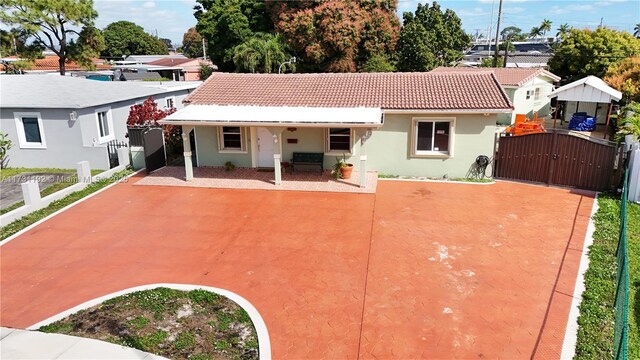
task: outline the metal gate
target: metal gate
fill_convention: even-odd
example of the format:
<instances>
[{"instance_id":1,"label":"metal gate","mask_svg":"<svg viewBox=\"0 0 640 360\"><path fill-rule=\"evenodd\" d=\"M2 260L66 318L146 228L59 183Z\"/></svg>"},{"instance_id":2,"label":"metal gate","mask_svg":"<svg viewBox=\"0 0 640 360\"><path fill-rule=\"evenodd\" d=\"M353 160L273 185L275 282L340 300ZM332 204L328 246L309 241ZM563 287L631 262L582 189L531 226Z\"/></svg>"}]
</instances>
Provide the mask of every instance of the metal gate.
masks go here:
<instances>
[{"instance_id":1,"label":"metal gate","mask_svg":"<svg viewBox=\"0 0 640 360\"><path fill-rule=\"evenodd\" d=\"M145 165L147 172L151 172L162 167L166 166L166 156L164 143L163 130L162 128L148 128L143 132L142 136L145 159Z\"/></svg>"},{"instance_id":2,"label":"metal gate","mask_svg":"<svg viewBox=\"0 0 640 360\"><path fill-rule=\"evenodd\" d=\"M128 147L127 143L122 141L113 140L107 143L107 150L110 166L110 168L113 168L119 165L119 161L118 156L117 149L123 147Z\"/></svg>"},{"instance_id":3,"label":"metal gate","mask_svg":"<svg viewBox=\"0 0 640 360\"><path fill-rule=\"evenodd\" d=\"M555 131L551 132L517 136L500 136L498 143L498 149L495 158L495 171L494 176L498 178L536 182L552 185L558 185L600 191L609 190L614 172L618 147L616 143L593 138L588 138Z\"/></svg>"}]
</instances>

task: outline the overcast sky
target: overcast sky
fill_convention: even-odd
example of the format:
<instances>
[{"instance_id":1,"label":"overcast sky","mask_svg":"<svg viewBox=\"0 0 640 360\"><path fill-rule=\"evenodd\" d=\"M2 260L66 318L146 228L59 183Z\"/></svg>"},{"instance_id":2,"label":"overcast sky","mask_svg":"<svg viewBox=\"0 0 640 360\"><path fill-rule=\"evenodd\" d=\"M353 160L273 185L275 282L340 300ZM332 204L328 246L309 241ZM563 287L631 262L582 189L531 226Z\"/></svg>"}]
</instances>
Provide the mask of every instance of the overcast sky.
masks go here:
<instances>
[{"instance_id":1,"label":"overcast sky","mask_svg":"<svg viewBox=\"0 0 640 360\"><path fill-rule=\"evenodd\" d=\"M537 25L545 18L552 21L553 35L560 24L565 23L578 28L594 28L599 25L602 17L603 24L610 28L632 32L635 24L640 23L640 0L584 0L580 1L570 0L559 1L543 0L504 0L502 26L516 26L526 31ZM181 43L185 31L197 23L192 13L195 0L94 0L98 13L97 26L103 28L111 22L122 20L132 21L144 27L146 31L171 40L175 43ZM439 2L443 8L451 8L458 14L466 31L470 33L480 32L486 34L490 24L494 0L443 0ZM398 14L400 18L403 11L414 11L418 2L424 3L424 1L410 0L399 0ZM497 17L498 0L495 0L494 17L494 25Z\"/></svg>"}]
</instances>

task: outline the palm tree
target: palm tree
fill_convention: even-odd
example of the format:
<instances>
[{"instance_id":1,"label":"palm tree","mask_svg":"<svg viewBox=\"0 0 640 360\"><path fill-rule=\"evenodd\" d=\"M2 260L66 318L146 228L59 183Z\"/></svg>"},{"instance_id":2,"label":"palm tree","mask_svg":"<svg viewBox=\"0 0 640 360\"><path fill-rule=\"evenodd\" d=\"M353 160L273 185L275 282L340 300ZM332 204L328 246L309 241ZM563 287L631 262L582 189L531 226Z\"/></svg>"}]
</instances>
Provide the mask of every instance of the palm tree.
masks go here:
<instances>
[{"instance_id":1,"label":"palm tree","mask_svg":"<svg viewBox=\"0 0 640 360\"><path fill-rule=\"evenodd\" d=\"M634 31L634 35L636 38L640 38L640 23L639 23L635 25Z\"/></svg>"},{"instance_id":2,"label":"palm tree","mask_svg":"<svg viewBox=\"0 0 640 360\"><path fill-rule=\"evenodd\" d=\"M288 56L285 52L285 46L280 35L267 34L263 33L256 33L255 35L233 49L233 60L236 67L236 71L240 72L263 73L269 73L276 72L280 64L286 60Z\"/></svg>"},{"instance_id":3,"label":"palm tree","mask_svg":"<svg viewBox=\"0 0 640 360\"><path fill-rule=\"evenodd\" d=\"M556 37L562 38L563 37L570 31L571 27L566 23L565 24L561 24L558 28L558 33L557 31Z\"/></svg>"},{"instance_id":4,"label":"palm tree","mask_svg":"<svg viewBox=\"0 0 640 360\"><path fill-rule=\"evenodd\" d=\"M546 19L544 19L541 24L539 28L542 32L542 36L545 37L546 37L546 32L551 30L551 26L552 22L550 20Z\"/></svg>"},{"instance_id":5,"label":"palm tree","mask_svg":"<svg viewBox=\"0 0 640 360\"><path fill-rule=\"evenodd\" d=\"M532 27L531 32L530 30L530 35L531 37L536 38L542 36L543 32L541 28L539 27Z\"/></svg>"}]
</instances>

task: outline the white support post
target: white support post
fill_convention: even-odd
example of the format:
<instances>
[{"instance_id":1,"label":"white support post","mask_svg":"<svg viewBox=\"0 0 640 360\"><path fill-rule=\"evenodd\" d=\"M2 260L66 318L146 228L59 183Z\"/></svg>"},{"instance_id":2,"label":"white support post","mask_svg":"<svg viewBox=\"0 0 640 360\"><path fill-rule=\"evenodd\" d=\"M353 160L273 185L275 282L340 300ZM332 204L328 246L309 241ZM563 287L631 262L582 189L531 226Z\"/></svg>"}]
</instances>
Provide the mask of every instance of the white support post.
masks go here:
<instances>
[{"instance_id":1,"label":"white support post","mask_svg":"<svg viewBox=\"0 0 640 360\"><path fill-rule=\"evenodd\" d=\"M21 184L24 202L26 206L36 206L36 207L40 204L41 200L41 196L38 182L35 180L31 180Z\"/></svg>"},{"instance_id":2,"label":"white support post","mask_svg":"<svg viewBox=\"0 0 640 360\"><path fill-rule=\"evenodd\" d=\"M365 133L361 136L360 141L360 188L367 188L367 169L366 164L367 158L366 143L367 139L371 136L371 129L367 129Z\"/></svg>"},{"instance_id":3,"label":"white support post","mask_svg":"<svg viewBox=\"0 0 640 360\"><path fill-rule=\"evenodd\" d=\"M191 126L182 126L182 135L184 152L185 174L185 180L190 182L193 178L193 169L191 148L190 141L189 132L195 127Z\"/></svg>"},{"instance_id":4,"label":"white support post","mask_svg":"<svg viewBox=\"0 0 640 360\"><path fill-rule=\"evenodd\" d=\"M130 165L129 147L123 147L117 149L117 153L119 166L126 166Z\"/></svg>"},{"instance_id":5,"label":"white support post","mask_svg":"<svg viewBox=\"0 0 640 360\"><path fill-rule=\"evenodd\" d=\"M78 183L86 183L88 184L92 182L92 177L91 173L90 164L88 161L81 161L76 164L77 175L78 179Z\"/></svg>"},{"instance_id":6,"label":"white support post","mask_svg":"<svg viewBox=\"0 0 640 360\"><path fill-rule=\"evenodd\" d=\"M281 185L282 181L281 166L281 154L274 154L274 163L275 181L275 185Z\"/></svg>"}]
</instances>

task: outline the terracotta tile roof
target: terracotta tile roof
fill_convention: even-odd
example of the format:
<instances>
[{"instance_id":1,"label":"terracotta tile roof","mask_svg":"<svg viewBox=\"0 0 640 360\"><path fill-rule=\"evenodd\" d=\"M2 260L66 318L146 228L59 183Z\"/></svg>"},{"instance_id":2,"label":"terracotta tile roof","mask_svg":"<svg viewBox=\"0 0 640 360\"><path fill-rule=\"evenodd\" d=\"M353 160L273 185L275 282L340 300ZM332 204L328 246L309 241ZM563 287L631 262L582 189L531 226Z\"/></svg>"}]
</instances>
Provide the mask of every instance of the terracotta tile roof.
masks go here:
<instances>
[{"instance_id":1,"label":"terracotta tile roof","mask_svg":"<svg viewBox=\"0 0 640 360\"><path fill-rule=\"evenodd\" d=\"M460 109L469 110L492 109L509 109L513 107L492 72L474 74L459 73L455 74L420 73L333 73L311 74L247 74L215 73L190 95L184 101L198 105L240 105L273 106L330 107L379 107L385 109L414 109L437 110Z\"/></svg>"},{"instance_id":2,"label":"terracotta tile roof","mask_svg":"<svg viewBox=\"0 0 640 360\"><path fill-rule=\"evenodd\" d=\"M489 72L494 74L502 86L521 86L539 75L545 75L557 81L561 78L546 70L539 68L471 68L449 67L439 67L431 71L431 73L451 74L456 73L485 73Z\"/></svg>"},{"instance_id":3,"label":"terracotta tile roof","mask_svg":"<svg viewBox=\"0 0 640 360\"><path fill-rule=\"evenodd\" d=\"M55 55L47 56L41 59L36 59L32 62L31 69L25 70L28 72L29 70L34 71L55 71L59 70L59 57ZM65 68L68 71L83 71L88 69L82 67L73 61L67 60ZM112 68L112 65L104 64L102 59L93 59L95 65L96 63L96 70L108 70Z\"/></svg>"},{"instance_id":4,"label":"terracotta tile roof","mask_svg":"<svg viewBox=\"0 0 640 360\"><path fill-rule=\"evenodd\" d=\"M187 58L183 59L177 58L164 58L147 63L147 65L153 65L166 67L179 66L183 64L198 60L199 59L193 59Z\"/></svg>"}]
</instances>

